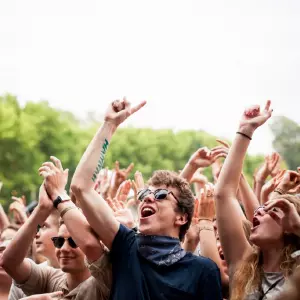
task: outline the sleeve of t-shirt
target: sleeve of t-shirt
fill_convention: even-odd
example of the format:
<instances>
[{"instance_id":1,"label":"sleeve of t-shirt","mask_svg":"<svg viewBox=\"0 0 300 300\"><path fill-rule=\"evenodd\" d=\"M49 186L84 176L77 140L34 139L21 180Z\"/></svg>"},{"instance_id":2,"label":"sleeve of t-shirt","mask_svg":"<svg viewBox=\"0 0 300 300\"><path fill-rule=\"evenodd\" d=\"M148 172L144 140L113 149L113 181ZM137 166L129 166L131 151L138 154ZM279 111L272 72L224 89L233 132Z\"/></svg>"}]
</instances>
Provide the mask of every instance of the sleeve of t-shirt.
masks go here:
<instances>
[{"instance_id":1,"label":"sleeve of t-shirt","mask_svg":"<svg viewBox=\"0 0 300 300\"><path fill-rule=\"evenodd\" d=\"M112 280L112 275L111 264L109 254L110 253L104 252L104 254L97 260L91 263L89 263L86 259L85 261L86 265L90 271L91 275L93 276L98 287L102 294L105 295L105 299L108 299L111 288Z\"/></svg>"},{"instance_id":2,"label":"sleeve of t-shirt","mask_svg":"<svg viewBox=\"0 0 300 300\"><path fill-rule=\"evenodd\" d=\"M134 231L121 224L112 244L110 254L112 261L112 262L116 259L121 259L119 258L123 257L127 258L131 248L134 242L135 243L136 242L135 233Z\"/></svg>"},{"instance_id":3,"label":"sleeve of t-shirt","mask_svg":"<svg viewBox=\"0 0 300 300\"><path fill-rule=\"evenodd\" d=\"M14 285L19 288L28 296L38 294L46 293L51 292L55 292L50 287L55 280L56 282L57 276L59 279L61 271L47 266L40 266L30 259L27 259L30 261L31 265L31 271L30 275L28 279L25 283L21 284L19 284L14 281L13 282Z\"/></svg>"},{"instance_id":4,"label":"sleeve of t-shirt","mask_svg":"<svg viewBox=\"0 0 300 300\"><path fill-rule=\"evenodd\" d=\"M10 290L8 297L8 300L18 300L23 298L26 297L26 296L22 290L14 285L15 284L12 284Z\"/></svg>"},{"instance_id":5,"label":"sleeve of t-shirt","mask_svg":"<svg viewBox=\"0 0 300 300\"><path fill-rule=\"evenodd\" d=\"M203 296L199 299L206 300L221 300L223 299L222 294L222 288L220 272L217 266L215 266L217 265L213 266L208 269L203 277L203 280L201 286L201 290L200 294Z\"/></svg>"}]
</instances>

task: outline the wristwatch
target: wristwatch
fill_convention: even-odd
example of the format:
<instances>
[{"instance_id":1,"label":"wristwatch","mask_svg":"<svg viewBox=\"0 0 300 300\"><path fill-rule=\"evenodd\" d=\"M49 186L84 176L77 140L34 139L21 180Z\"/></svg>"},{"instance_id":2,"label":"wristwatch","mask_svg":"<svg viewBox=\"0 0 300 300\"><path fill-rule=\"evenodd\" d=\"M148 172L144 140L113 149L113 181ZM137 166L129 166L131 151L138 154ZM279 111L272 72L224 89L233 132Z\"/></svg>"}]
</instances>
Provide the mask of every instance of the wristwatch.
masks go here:
<instances>
[{"instance_id":1,"label":"wristwatch","mask_svg":"<svg viewBox=\"0 0 300 300\"><path fill-rule=\"evenodd\" d=\"M57 209L59 204L63 202L69 201L70 199L71 198L63 199L59 196L53 201L54 208L55 207Z\"/></svg>"}]
</instances>

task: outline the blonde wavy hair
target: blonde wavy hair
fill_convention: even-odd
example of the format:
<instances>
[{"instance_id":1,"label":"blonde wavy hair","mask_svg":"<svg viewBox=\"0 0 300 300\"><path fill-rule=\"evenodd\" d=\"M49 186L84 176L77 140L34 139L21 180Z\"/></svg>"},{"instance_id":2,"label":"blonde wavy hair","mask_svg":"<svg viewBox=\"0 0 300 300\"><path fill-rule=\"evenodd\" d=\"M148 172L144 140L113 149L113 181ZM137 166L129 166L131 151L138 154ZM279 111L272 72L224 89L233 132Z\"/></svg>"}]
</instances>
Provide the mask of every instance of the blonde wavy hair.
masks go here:
<instances>
[{"instance_id":1,"label":"blonde wavy hair","mask_svg":"<svg viewBox=\"0 0 300 300\"><path fill-rule=\"evenodd\" d=\"M263 260L262 253L258 247L252 244L253 252L240 262L235 271L233 277L231 291L231 295L230 300L241 300L245 298L245 296L253 292L259 288L262 283L263 273ZM298 249L300 249L300 238L295 235L291 234L284 234L284 248L282 249L281 258L282 256L280 268L285 276L286 277L290 276L298 265L297 261L291 257L291 254ZM272 199L284 199L295 205L298 213L300 216L300 199L294 196L286 194L278 196Z\"/></svg>"}]
</instances>

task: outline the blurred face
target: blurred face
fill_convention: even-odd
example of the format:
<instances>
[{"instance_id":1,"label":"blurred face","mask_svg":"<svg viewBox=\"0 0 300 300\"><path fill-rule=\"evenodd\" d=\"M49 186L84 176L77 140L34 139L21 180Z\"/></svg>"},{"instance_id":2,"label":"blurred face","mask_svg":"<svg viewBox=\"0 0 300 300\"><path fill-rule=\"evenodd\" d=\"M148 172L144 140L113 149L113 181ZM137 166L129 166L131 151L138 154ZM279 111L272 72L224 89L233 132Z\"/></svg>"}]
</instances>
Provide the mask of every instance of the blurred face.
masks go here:
<instances>
[{"instance_id":1,"label":"blurred face","mask_svg":"<svg viewBox=\"0 0 300 300\"><path fill-rule=\"evenodd\" d=\"M165 199L156 200L154 193L148 193L143 199L139 206L138 212L139 218L139 230L142 234L153 235L162 235L175 237L179 237L179 228L186 222L181 218L185 219L179 211L177 213L178 207L176 196L178 199L178 192L176 188L169 187L163 186L150 186L149 189L152 192L156 192L156 197L160 197L163 195L158 191L161 189L165 189L169 191ZM138 195L141 196L142 192Z\"/></svg>"},{"instance_id":2,"label":"blurred face","mask_svg":"<svg viewBox=\"0 0 300 300\"><path fill-rule=\"evenodd\" d=\"M36 253L42 255L47 258L52 257L54 256L55 252L55 248L51 239L52 237L57 236L58 229L56 217L51 215L46 220L42 227L41 227L36 235L36 241L35 239L36 247Z\"/></svg>"},{"instance_id":3,"label":"blurred face","mask_svg":"<svg viewBox=\"0 0 300 300\"><path fill-rule=\"evenodd\" d=\"M228 266L224 256L223 250L219 239L217 239L217 247L219 255L221 260L221 264L223 268L224 273L227 275L228 275Z\"/></svg>"},{"instance_id":4,"label":"blurred face","mask_svg":"<svg viewBox=\"0 0 300 300\"><path fill-rule=\"evenodd\" d=\"M12 240L16 233L16 231L12 229L7 229L3 231L0 237L0 257L1 257L4 251L11 240ZM9 287L11 283L11 278L0 266L0 284L2 288L5 284L5 286Z\"/></svg>"},{"instance_id":5,"label":"blurred face","mask_svg":"<svg viewBox=\"0 0 300 300\"><path fill-rule=\"evenodd\" d=\"M62 237L66 239L65 240L61 248L56 248L56 254L61 270L67 273L75 274L81 272L86 271L86 267L84 261L85 254L78 248L80 247L74 248L72 248L69 243L67 239L67 238L71 237L65 225L64 224L59 227L58 237Z\"/></svg>"},{"instance_id":6,"label":"blurred face","mask_svg":"<svg viewBox=\"0 0 300 300\"><path fill-rule=\"evenodd\" d=\"M253 222L253 226L251 230L250 239L251 242L260 247L263 248L273 247L274 244L283 243L283 235L284 233L281 224L278 224L269 214L264 211L263 207L259 207L254 214ZM274 208L273 210L281 220L283 216L283 212L280 209Z\"/></svg>"},{"instance_id":7,"label":"blurred face","mask_svg":"<svg viewBox=\"0 0 300 300\"><path fill-rule=\"evenodd\" d=\"M216 239L217 249L221 260L221 264L226 275L228 275L228 266L224 256L223 250L220 241L217 227L217 223L215 219L213 223Z\"/></svg>"}]
</instances>

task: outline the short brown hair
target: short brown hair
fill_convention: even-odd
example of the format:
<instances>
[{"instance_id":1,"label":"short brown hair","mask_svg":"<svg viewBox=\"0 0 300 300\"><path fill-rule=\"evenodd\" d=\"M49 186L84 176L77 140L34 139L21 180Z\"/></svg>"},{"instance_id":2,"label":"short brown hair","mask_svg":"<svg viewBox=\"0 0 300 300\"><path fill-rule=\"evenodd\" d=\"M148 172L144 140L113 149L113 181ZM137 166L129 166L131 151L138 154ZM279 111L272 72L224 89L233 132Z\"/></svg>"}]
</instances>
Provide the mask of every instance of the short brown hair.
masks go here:
<instances>
[{"instance_id":1,"label":"short brown hair","mask_svg":"<svg viewBox=\"0 0 300 300\"><path fill-rule=\"evenodd\" d=\"M179 239L182 241L186 233L190 226L192 220L194 209L194 197L190 187L187 181L179 176L177 173L171 171L163 170L159 170L154 172L151 178L149 179L148 184L154 186L164 185L167 187L177 188L178 192L178 206L181 212L187 215L187 223L180 227Z\"/></svg>"}]
</instances>

